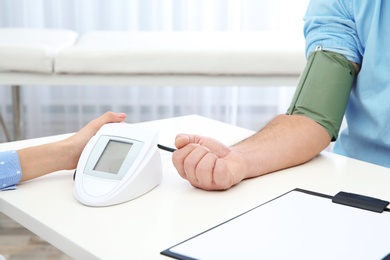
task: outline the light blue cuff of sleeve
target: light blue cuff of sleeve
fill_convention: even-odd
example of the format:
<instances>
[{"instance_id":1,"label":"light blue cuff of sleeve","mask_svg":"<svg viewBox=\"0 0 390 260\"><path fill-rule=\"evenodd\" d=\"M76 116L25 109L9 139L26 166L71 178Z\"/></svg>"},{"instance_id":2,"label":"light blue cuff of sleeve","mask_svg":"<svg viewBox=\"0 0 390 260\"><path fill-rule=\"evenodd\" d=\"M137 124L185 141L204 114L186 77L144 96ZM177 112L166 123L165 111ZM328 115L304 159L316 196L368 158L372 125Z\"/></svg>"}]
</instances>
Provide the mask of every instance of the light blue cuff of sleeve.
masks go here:
<instances>
[{"instance_id":1,"label":"light blue cuff of sleeve","mask_svg":"<svg viewBox=\"0 0 390 260\"><path fill-rule=\"evenodd\" d=\"M22 176L21 166L20 163L18 155L16 151L13 150L11 151L0 152L0 190L4 190L15 189L16 187L15 185L19 182Z\"/></svg>"},{"instance_id":2,"label":"light blue cuff of sleeve","mask_svg":"<svg viewBox=\"0 0 390 260\"><path fill-rule=\"evenodd\" d=\"M333 52L341 54L348 60L352 62L356 63L360 65L362 62L362 57L351 51L352 47L343 47L341 44L338 46L328 44L325 40L324 42L318 41L319 42L314 42L307 46L306 53L307 57L318 47L320 46L322 50Z\"/></svg>"}]
</instances>

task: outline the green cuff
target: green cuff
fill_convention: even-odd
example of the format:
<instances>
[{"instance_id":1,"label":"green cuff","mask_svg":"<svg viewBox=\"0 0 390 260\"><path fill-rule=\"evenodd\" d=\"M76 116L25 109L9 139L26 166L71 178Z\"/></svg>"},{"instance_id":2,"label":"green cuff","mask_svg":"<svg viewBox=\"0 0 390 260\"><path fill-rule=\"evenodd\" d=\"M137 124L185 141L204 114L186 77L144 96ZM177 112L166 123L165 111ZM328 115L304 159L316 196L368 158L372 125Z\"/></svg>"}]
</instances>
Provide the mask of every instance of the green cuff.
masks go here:
<instances>
[{"instance_id":1,"label":"green cuff","mask_svg":"<svg viewBox=\"0 0 390 260\"><path fill-rule=\"evenodd\" d=\"M303 115L309 117L324 127L327 131L334 142L337 138L346 108L349 96L356 74L352 63L346 59L343 55L332 52L318 50L310 54L306 67L302 74L291 104L286 114Z\"/></svg>"}]
</instances>

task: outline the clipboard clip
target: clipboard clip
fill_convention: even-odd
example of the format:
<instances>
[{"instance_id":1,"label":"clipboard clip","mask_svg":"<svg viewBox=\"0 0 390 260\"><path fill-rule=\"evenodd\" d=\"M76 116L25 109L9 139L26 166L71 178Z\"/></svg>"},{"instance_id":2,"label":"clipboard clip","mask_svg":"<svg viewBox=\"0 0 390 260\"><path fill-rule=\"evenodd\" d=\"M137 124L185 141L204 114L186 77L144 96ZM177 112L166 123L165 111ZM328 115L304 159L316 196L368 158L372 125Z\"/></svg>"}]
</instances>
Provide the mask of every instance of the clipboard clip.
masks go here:
<instances>
[{"instance_id":1,"label":"clipboard clip","mask_svg":"<svg viewBox=\"0 0 390 260\"><path fill-rule=\"evenodd\" d=\"M379 213L381 213L386 210L386 211L390 211L387 207L390 203L386 201L379 199L358 194L343 192L339 192L332 198L332 202L335 203L367 210Z\"/></svg>"}]
</instances>

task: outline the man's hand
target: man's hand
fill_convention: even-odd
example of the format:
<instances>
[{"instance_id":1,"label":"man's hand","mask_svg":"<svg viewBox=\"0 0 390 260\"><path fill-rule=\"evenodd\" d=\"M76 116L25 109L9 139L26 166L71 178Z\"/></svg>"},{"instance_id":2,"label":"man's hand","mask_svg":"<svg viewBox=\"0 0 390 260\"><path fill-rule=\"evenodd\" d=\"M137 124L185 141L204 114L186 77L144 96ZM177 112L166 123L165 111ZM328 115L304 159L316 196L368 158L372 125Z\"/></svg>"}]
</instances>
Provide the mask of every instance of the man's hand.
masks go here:
<instances>
[{"instance_id":1,"label":"man's hand","mask_svg":"<svg viewBox=\"0 0 390 260\"><path fill-rule=\"evenodd\" d=\"M175 144L178 149L173 154L172 161L181 177L187 180L195 187L206 190L225 190L242 181L246 170L245 159L231 148L213 139L196 135L179 134L176 138Z\"/></svg>"}]
</instances>

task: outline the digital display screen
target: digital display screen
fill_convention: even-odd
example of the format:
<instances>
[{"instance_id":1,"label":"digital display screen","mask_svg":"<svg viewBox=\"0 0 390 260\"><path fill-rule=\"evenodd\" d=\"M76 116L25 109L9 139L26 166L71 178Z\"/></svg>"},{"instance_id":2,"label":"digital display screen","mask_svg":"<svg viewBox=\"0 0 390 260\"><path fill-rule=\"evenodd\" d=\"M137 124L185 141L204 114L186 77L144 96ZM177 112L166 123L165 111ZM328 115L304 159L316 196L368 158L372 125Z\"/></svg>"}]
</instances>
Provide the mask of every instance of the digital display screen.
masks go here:
<instances>
[{"instance_id":1,"label":"digital display screen","mask_svg":"<svg viewBox=\"0 0 390 260\"><path fill-rule=\"evenodd\" d=\"M107 144L99 158L93 170L98 171L105 172L113 174L118 174L119 171L125 159L133 144L125 142L110 140Z\"/></svg>"}]
</instances>

